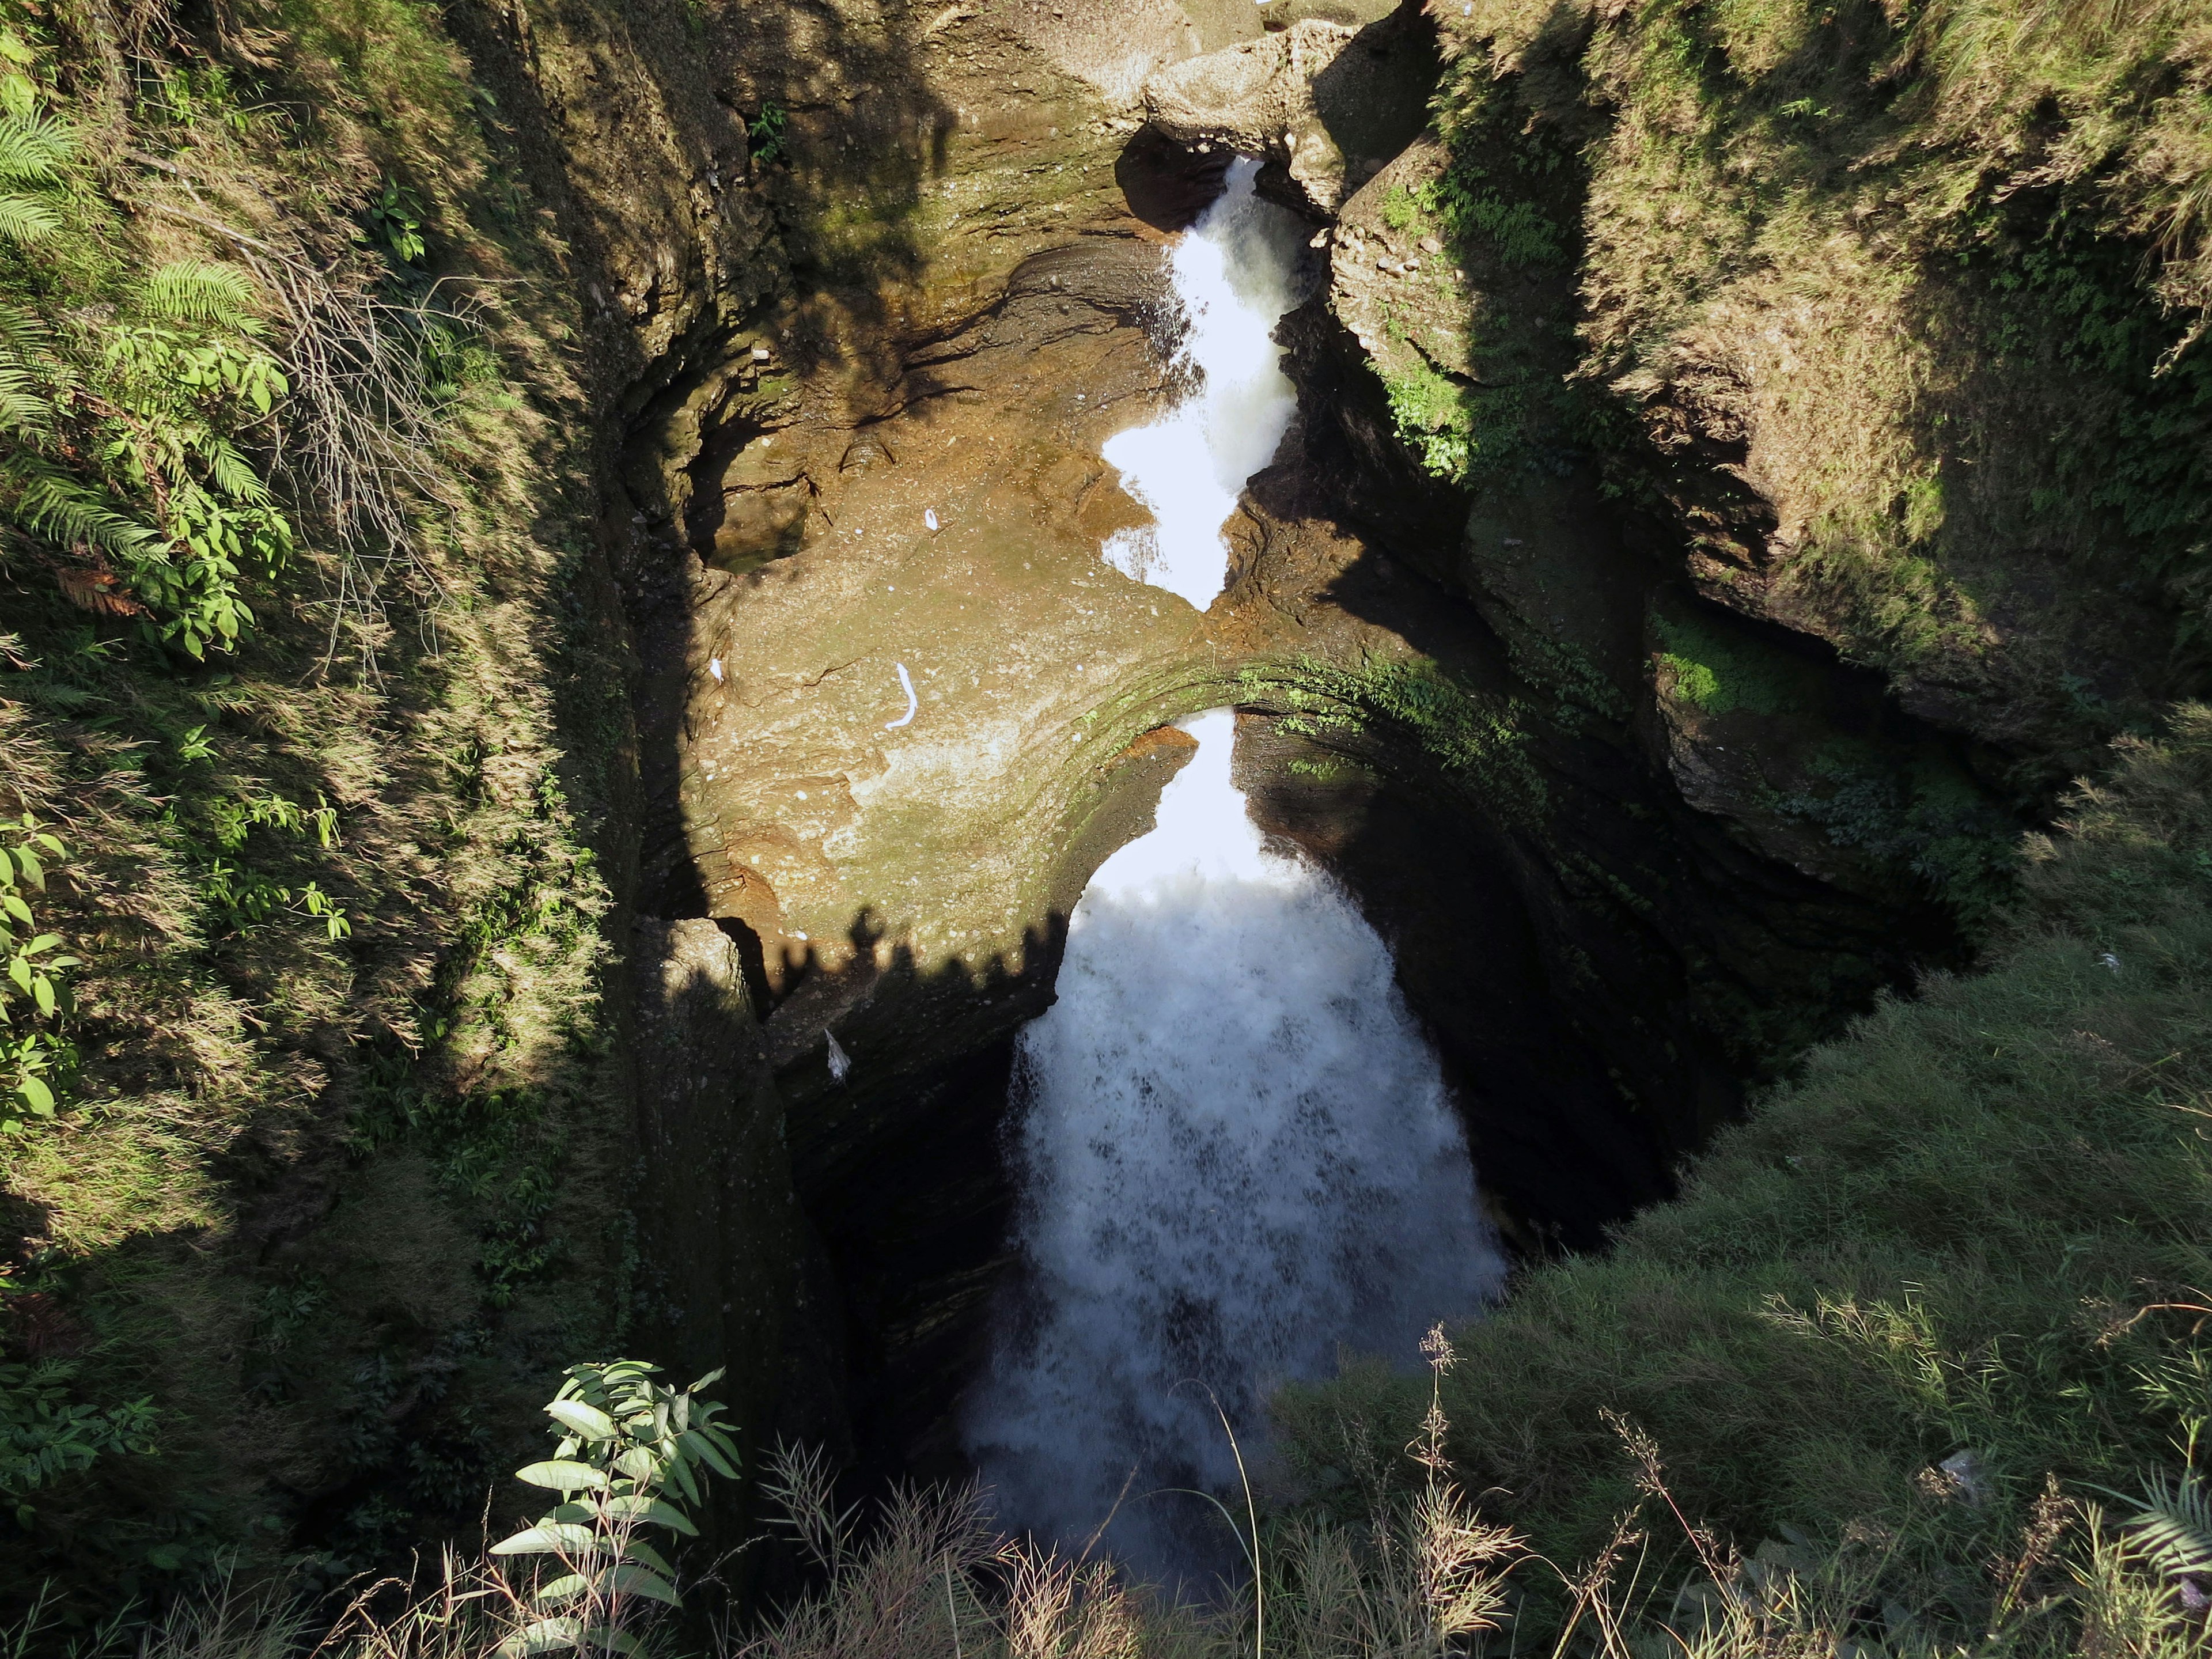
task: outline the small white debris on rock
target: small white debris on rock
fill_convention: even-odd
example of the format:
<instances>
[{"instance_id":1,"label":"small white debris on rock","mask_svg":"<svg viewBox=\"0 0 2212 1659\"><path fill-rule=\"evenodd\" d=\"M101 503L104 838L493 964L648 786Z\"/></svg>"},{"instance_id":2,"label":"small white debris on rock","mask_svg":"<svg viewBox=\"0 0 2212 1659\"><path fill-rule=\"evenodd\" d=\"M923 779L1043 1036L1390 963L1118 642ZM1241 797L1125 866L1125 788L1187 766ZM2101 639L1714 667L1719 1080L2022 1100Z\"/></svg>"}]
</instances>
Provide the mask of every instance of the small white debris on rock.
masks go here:
<instances>
[{"instance_id":1,"label":"small white debris on rock","mask_svg":"<svg viewBox=\"0 0 2212 1659\"><path fill-rule=\"evenodd\" d=\"M933 532L939 529L939 520L933 507L925 511L924 518L926 527Z\"/></svg>"},{"instance_id":2,"label":"small white debris on rock","mask_svg":"<svg viewBox=\"0 0 2212 1659\"><path fill-rule=\"evenodd\" d=\"M895 665L899 682L908 698L908 707L904 715L886 724L885 730L897 729L905 726L914 720L918 710L918 699L907 668L902 662Z\"/></svg>"},{"instance_id":3,"label":"small white debris on rock","mask_svg":"<svg viewBox=\"0 0 2212 1659\"><path fill-rule=\"evenodd\" d=\"M849 1056L838 1042L834 1035L825 1028L823 1034L827 1048L827 1062L833 1079L841 1085L844 1083L851 1070L851 1061Z\"/></svg>"},{"instance_id":4,"label":"small white debris on rock","mask_svg":"<svg viewBox=\"0 0 2212 1659\"><path fill-rule=\"evenodd\" d=\"M751 360L757 363L765 363L770 360L771 353L768 348L757 345L751 348L750 353Z\"/></svg>"},{"instance_id":5,"label":"small white debris on rock","mask_svg":"<svg viewBox=\"0 0 2212 1659\"><path fill-rule=\"evenodd\" d=\"M721 660L718 656L711 659L708 666L710 675L719 684L725 681L725 673Z\"/></svg>"},{"instance_id":6,"label":"small white debris on rock","mask_svg":"<svg viewBox=\"0 0 2212 1659\"><path fill-rule=\"evenodd\" d=\"M2108 951L2100 954L2098 958L2100 963L2116 974L2120 971L2121 964L2116 954Z\"/></svg>"}]
</instances>

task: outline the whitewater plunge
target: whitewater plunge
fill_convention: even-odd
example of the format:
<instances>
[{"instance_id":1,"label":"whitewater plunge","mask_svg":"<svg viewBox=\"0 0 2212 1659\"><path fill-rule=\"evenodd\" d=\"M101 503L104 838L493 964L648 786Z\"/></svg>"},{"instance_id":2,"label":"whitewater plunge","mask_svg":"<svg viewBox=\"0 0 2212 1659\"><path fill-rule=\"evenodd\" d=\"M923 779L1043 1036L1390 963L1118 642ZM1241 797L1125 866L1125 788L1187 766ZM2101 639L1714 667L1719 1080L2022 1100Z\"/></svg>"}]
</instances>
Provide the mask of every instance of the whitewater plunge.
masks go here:
<instances>
[{"instance_id":1,"label":"whitewater plunge","mask_svg":"<svg viewBox=\"0 0 2212 1659\"><path fill-rule=\"evenodd\" d=\"M1118 532L1106 542L1102 556L1126 574L1176 593L1204 611L1225 584L1228 551L1221 531L1249 476L1270 464L1296 408L1295 390L1282 372L1271 331L1297 301L1296 263L1304 227L1295 215L1255 195L1259 161L1240 157L1230 167L1223 193L1170 252L1168 275L1185 325L1174 366L1195 388L1161 418L1109 440L1101 454L1121 472L1123 489L1153 514L1152 525Z\"/></svg>"},{"instance_id":2,"label":"whitewater plunge","mask_svg":"<svg viewBox=\"0 0 2212 1659\"><path fill-rule=\"evenodd\" d=\"M1018 1242L1026 1283L964 1415L965 1441L996 1498L1000 1520L1081 1549L1104 1528L1104 1547L1147 1575L1188 1580L1194 1565L1230 1566L1235 1548L1212 1508L1172 1488L1235 1494L1237 1474L1214 1399L1251 1450L1273 1383L1330 1374L1341 1346L1408 1361L1431 1322L1475 1311L1498 1291L1504 1267L1477 1201L1467 1147L1433 1055L1396 990L1389 950L1323 872L1267 850L1231 777L1235 716L1222 709L1185 723L1200 748L1163 793L1154 830L1115 854L1095 875L1072 916L1055 1005L1019 1038Z\"/></svg>"}]
</instances>

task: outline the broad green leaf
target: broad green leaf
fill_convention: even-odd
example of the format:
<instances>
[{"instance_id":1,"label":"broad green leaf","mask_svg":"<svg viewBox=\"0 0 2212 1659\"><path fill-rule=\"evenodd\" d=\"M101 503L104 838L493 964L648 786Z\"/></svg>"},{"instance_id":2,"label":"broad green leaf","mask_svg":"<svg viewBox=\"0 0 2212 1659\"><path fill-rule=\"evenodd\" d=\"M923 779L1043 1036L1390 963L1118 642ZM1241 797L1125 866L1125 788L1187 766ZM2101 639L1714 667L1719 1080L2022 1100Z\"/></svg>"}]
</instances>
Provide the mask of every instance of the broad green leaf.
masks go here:
<instances>
[{"instance_id":1,"label":"broad green leaf","mask_svg":"<svg viewBox=\"0 0 2212 1659\"><path fill-rule=\"evenodd\" d=\"M17 895L11 891L0 896L0 908L18 919L27 927L33 925L33 915L27 902Z\"/></svg>"},{"instance_id":2,"label":"broad green leaf","mask_svg":"<svg viewBox=\"0 0 2212 1659\"><path fill-rule=\"evenodd\" d=\"M539 1620L501 1642L499 1651L505 1656L526 1656L566 1649L574 1650L582 1640L585 1634L581 1620L571 1618L559 1618Z\"/></svg>"},{"instance_id":3,"label":"broad green leaf","mask_svg":"<svg viewBox=\"0 0 2212 1659\"><path fill-rule=\"evenodd\" d=\"M681 1602L672 1586L665 1580L647 1569L625 1565L617 1566L608 1577L607 1583L613 1590L635 1595L680 1608Z\"/></svg>"},{"instance_id":4,"label":"broad green leaf","mask_svg":"<svg viewBox=\"0 0 2212 1659\"><path fill-rule=\"evenodd\" d=\"M25 1073L20 1079L18 1086L33 1112L40 1116L52 1116L56 1112L56 1097L46 1083L34 1075Z\"/></svg>"},{"instance_id":5,"label":"broad green leaf","mask_svg":"<svg viewBox=\"0 0 2212 1659\"><path fill-rule=\"evenodd\" d=\"M659 1461L648 1448L634 1447L621 1454L615 1461L615 1468L621 1473L639 1482L649 1480L659 1472Z\"/></svg>"},{"instance_id":6,"label":"broad green leaf","mask_svg":"<svg viewBox=\"0 0 2212 1659\"><path fill-rule=\"evenodd\" d=\"M700 1498L699 1490L687 1462L680 1458L670 1464L670 1476L687 1503L696 1504Z\"/></svg>"},{"instance_id":7,"label":"broad green leaf","mask_svg":"<svg viewBox=\"0 0 2212 1659\"><path fill-rule=\"evenodd\" d=\"M642 1539L632 1539L623 1547L622 1556L624 1561L632 1561L648 1568L665 1577L673 1579L673 1570L661 1555Z\"/></svg>"},{"instance_id":8,"label":"broad green leaf","mask_svg":"<svg viewBox=\"0 0 2212 1659\"><path fill-rule=\"evenodd\" d=\"M556 1460L529 1465L516 1472L516 1478L526 1483L565 1492L604 1487L607 1479L599 1469L580 1462Z\"/></svg>"},{"instance_id":9,"label":"broad green leaf","mask_svg":"<svg viewBox=\"0 0 2212 1659\"><path fill-rule=\"evenodd\" d=\"M641 1496L626 1496L608 1500L609 1513L635 1517L646 1524L658 1524L688 1536L697 1536L697 1528L680 1509L657 1498Z\"/></svg>"},{"instance_id":10,"label":"broad green leaf","mask_svg":"<svg viewBox=\"0 0 2212 1659\"><path fill-rule=\"evenodd\" d=\"M581 1575L569 1574L556 1579L536 1590L534 1600L542 1607L550 1607L573 1601L588 1593L592 1587L591 1581Z\"/></svg>"},{"instance_id":11,"label":"broad green leaf","mask_svg":"<svg viewBox=\"0 0 2212 1659\"><path fill-rule=\"evenodd\" d=\"M3 848L0 848L0 885L11 885L15 878L15 871L8 851Z\"/></svg>"},{"instance_id":12,"label":"broad green leaf","mask_svg":"<svg viewBox=\"0 0 2212 1659\"><path fill-rule=\"evenodd\" d=\"M51 980L42 975L35 978L33 985L33 997L40 1013L50 1018L55 1013L57 1006L56 998Z\"/></svg>"},{"instance_id":13,"label":"broad green leaf","mask_svg":"<svg viewBox=\"0 0 2212 1659\"><path fill-rule=\"evenodd\" d=\"M548 1520L542 1522L491 1547L490 1553L496 1555L551 1553L565 1551L576 1554L590 1549L596 1535L589 1527Z\"/></svg>"},{"instance_id":14,"label":"broad green leaf","mask_svg":"<svg viewBox=\"0 0 2212 1659\"><path fill-rule=\"evenodd\" d=\"M614 1421L604 1413L580 1401L556 1399L544 1408L548 1413L588 1440L601 1441L615 1438L617 1432Z\"/></svg>"},{"instance_id":15,"label":"broad green leaf","mask_svg":"<svg viewBox=\"0 0 2212 1659\"><path fill-rule=\"evenodd\" d=\"M734 1458L734 1449L717 1431L686 1430L679 1438L680 1443L711 1468L726 1478L736 1478L738 1471L723 1454L726 1447Z\"/></svg>"},{"instance_id":16,"label":"broad green leaf","mask_svg":"<svg viewBox=\"0 0 2212 1659\"><path fill-rule=\"evenodd\" d=\"M44 890L45 880L42 867L28 847L18 847L15 851L15 859L24 877L33 887Z\"/></svg>"}]
</instances>

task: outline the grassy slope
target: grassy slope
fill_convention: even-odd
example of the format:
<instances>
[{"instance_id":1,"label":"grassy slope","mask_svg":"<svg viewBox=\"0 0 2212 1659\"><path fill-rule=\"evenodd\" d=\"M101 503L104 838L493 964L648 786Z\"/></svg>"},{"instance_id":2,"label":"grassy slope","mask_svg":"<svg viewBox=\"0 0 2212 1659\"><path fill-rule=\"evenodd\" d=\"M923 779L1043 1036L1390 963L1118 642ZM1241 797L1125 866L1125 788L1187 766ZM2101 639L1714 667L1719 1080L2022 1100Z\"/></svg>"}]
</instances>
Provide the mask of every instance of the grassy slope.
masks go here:
<instances>
[{"instance_id":1,"label":"grassy slope","mask_svg":"<svg viewBox=\"0 0 2212 1659\"><path fill-rule=\"evenodd\" d=\"M2109 781L2076 797L2059 836L2032 846L2024 897L1983 974L1935 980L1809 1055L1801 1080L1771 1096L1695 1165L1680 1198L1625 1226L1611 1252L1531 1270L1496 1317L1457 1334L1462 1360L1444 1385L1457 1468L1494 1518L1510 1519L1561 1563L1589 1559L1636 1498L1633 1468L1601 1411L1617 1412L1656 1437L1682 1507L1751 1546L1762 1539L1880 1540L1884 1593L1971 1624L1988 1610L1989 1572L2051 1475L2074 1497L2137 1489L2146 1470L2172 1466L2206 1413L2212 1346L2197 1335L2212 1271L2212 710L2187 708L2158 744L2125 744ZM1345 1425L1365 1420L1374 1445L1404 1444L1424 1401L1403 1384L1364 1371L1282 1404L1298 1457L1322 1492L1349 1496ZM1985 1501L1963 1502L1931 1469L1970 1451Z\"/></svg>"},{"instance_id":2,"label":"grassy slope","mask_svg":"<svg viewBox=\"0 0 2212 1659\"><path fill-rule=\"evenodd\" d=\"M296 0L221 22L229 38L177 36L161 9L9 4L4 19L35 44L49 109L81 135L67 234L6 259L5 294L88 349L147 265L190 257L240 267L245 247L289 247L404 305L442 276L474 313L439 366L424 477L403 499L414 550L384 568L385 617L331 613L348 579L329 500L305 483L283 494L303 544L289 568L246 581L257 622L235 653L198 663L67 599L50 547L15 532L0 550L0 813L33 812L70 846L41 920L81 955L74 1038L84 1059L60 1118L0 1145L0 1249L15 1259L0 1307L0 1360L63 1365L69 1397L96 1407L149 1395L158 1412L159 1457L112 1456L39 1487L27 1527L0 1516L0 1598L57 1571L110 1604L233 1548L310 1543L338 1571L472 1515L511 1438L527 1444L548 1376L605 1334L620 1254L598 1026L605 885L586 847L626 720L603 620L586 615L589 500L583 402L562 345L577 320L555 279L562 252L512 185L501 125L431 11L403 0ZM294 889L313 879L351 919L343 941L294 905L256 920L221 901L216 860ZM429 246L410 263L379 244L365 207L391 179L420 198ZM227 845L223 822L270 796L337 808L335 845L264 824ZM283 480L307 420L278 421L243 441ZM294 343L263 270L254 296L281 356Z\"/></svg>"}]
</instances>

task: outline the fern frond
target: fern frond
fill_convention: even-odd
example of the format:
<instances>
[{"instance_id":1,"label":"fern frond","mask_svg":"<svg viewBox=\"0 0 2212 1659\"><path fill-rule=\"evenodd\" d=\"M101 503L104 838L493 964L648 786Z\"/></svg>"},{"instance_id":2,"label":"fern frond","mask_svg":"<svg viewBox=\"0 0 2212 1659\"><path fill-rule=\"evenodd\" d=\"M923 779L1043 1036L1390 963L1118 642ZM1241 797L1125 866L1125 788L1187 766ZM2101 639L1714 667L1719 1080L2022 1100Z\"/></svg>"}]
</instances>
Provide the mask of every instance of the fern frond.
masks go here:
<instances>
[{"instance_id":1,"label":"fern frond","mask_svg":"<svg viewBox=\"0 0 2212 1659\"><path fill-rule=\"evenodd\" d=\"M2148 1480L2141 1498L2142 1511L2129 1522L2138 1547L2161 1571L2170 1576L2212 1571L2212 1492L2193 1469L2175 1479L2161 1473Z\"/></svg>"},{"instance_id":2,"label":"fern frond","mask_svg":"<svg viewBox=\"0 0 2212 1659\"><path fill-rule=\"evenodd\" d=\"M271 499L265 483L243 455L227 440L211 437L200 447L208 465L209 476L221 490L233 501L257 506L265 504Z\"/></svg>"},{"instance_id":3,"label":"fern frond","mask_svg":"<svg viewBox=\"0 0 2212 1659\"><path fill-rule=\"evenodd\" d=\"M0 428L20 436L32 436L45 433L51 428L52 406L37 377L21 363L0 359Z\"/></svg>"},{"instance_id":4,"label":"fern frond","mask_svg":"<svg viewBox=\"0 0 2212 1659\"><path fill-rule=\"evenodd\" d=\"M64 168L75 157L76 148L74 134L65 125L46 118L0 115L0 181L15 185L58 183Z\"/></svg>"},{"instance_id":5,"label":"fern frond","mask_svg":"<svg viewBox=\"0 0 2212 1659\"><path fill-rule=\"evenodd\" d=\"M52 356L52 332L45 320L35 313L0 301L0 350L18 362L44 368L58 367Z\"/></svg>"},{"instance_id":6,"label":"fern frond","mask_svg":"<svg viewBox=\"0 0 2212 1659\"><path fill-rule=\"evenodd\" d=\"M234 269L193 259L167 263L148 276L141 292L141 304L148 313L179 322L235 325L249 319L256 290L243 273Z\"/></svg>"},{"instance_id":7,"label":"fern frond","mask_svg":"<svg viewBox=\"0 0 2212 1659\"><path fill-rule=\"evenodd\" d=\"M38 198L16 193L0 193L0 238L20 241L33 241L44 237L60 226L60 217L50 205Z\"/></svg>"},{"instance_id":8,"label":"fern frond","mask_svg":"<svg viewBox=\"0 0 2212 1659\"><path fill-rule=\"evenodd\" d=\"M86 544L131 564L160 558L160 538L148 527L117 510L105 492L89 486L59 468L27 458L17 458L8 470L18 486L14 516L25 526L52 540Z\"/></svg>"}]
</instances>

